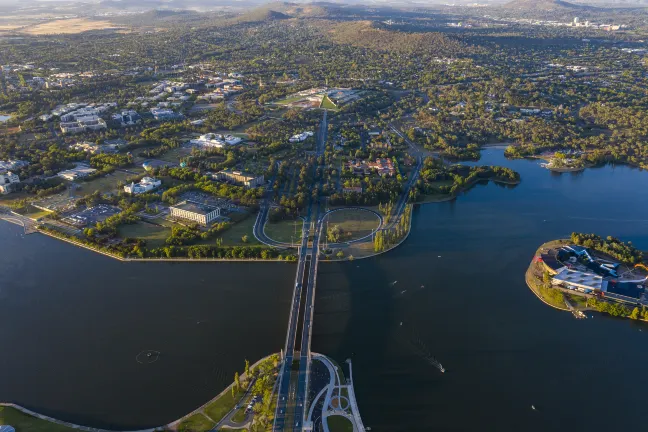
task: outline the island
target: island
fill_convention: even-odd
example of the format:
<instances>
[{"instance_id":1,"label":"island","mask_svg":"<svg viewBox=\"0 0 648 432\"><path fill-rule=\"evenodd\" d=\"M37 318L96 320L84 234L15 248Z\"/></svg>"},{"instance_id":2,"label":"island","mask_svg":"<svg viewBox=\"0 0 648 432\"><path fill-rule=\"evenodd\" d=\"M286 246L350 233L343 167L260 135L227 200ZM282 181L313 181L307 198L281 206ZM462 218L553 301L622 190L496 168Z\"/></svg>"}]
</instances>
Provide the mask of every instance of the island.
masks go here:
<instances>
[{"instance_id":1,"label":"island","mask_svg":"<svg viewBox=\"0 0 648 432\"><path fill-rule=\"evenodd\" d=\"M648 278L648 267L644 261L644 255L629 242L625 243L614 237L603 238L595 234L572 233L570 238L550 241L540 246L536 252L527 270L525 277L527 285L536 296L547 305L557 309L569 311L579 318L586 318L585 311L596 311L619 317L625 317L637 320L648 320L648 293L646 285Z\"/></svg>"}]
</instances>

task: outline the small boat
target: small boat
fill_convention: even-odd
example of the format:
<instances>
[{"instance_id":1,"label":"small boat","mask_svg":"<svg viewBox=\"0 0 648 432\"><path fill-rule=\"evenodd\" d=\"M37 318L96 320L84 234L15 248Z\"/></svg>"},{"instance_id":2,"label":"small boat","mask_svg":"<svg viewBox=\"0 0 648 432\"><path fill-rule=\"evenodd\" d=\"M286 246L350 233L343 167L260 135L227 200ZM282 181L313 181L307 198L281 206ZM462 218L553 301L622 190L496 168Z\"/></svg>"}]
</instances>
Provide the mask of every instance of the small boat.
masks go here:
<instances>
[{"instance_id":1,"label":"small boat","mask_svg":"<svg viewBox=\"0 0 648 432\"><path fill-rule=\"evenodd\" d=\"M440 371L443 373L445 373L445 368L444 367L440 365Z\"/></svg>"},{"instance_id":2,"label":"small boat","mask_svg":"<svg viewBox=\"0 0 648 432\"><path fill-rule=\"evenodd\" d=\"M531 405L531 407L533 410L537 410L536 409L534 405Z\"/></svg>"}]
</instances>

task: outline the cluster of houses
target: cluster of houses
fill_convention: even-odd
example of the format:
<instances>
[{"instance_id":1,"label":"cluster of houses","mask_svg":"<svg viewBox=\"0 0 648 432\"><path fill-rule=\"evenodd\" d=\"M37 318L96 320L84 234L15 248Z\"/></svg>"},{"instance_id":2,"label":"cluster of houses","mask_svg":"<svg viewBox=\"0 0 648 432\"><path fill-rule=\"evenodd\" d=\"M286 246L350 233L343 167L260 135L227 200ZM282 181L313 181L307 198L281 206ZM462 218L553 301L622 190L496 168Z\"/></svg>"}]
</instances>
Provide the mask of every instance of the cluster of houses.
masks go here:
<instances>
[{"instance_id":1,"label":"cluster of houses","mask_svg":"<svg viewBox=\"0 0 648 432\"><path fill-rule=\"evenodd\" d=\"M96 104L76 103L72 103L58 106L48 114L42 115L38 118L43 121L48 121L55 117L60 118L60 128L63 133L76 133L88 131L98 131L107 127L106 122L99 116L106 111L117 106L117 103L111 103Z\"/></svg>"},{"instance_id":2,"label":"cluster of houses","mask_svg":"<svg viewBox=\"0 0 648 432\"><path fill-rule=\"evenodd\" d=\"M289 137L289 142L293 143L298 142L302 142L306 140L308 138L314 136L314 132L310 131L306 131L301 133L294 135L290 138Z\"/></svg>"},{"instance_id":3,"label":"cluster of houses","mask_svg":"<svg viewBox=\"0 0 648 432\"><path fill-rule=\"evenodd\" d=\"M381 176L393 176L395 173L395 168L391 159L383 158L379 158L374 161L363 160L355 159L350 161L345 164L346 168L350 170L355 175L368 175L372 173L375 173Z\"/></svg>"},{"instance_id":4,"label":"cluster of houses","mask_svg":"<svg viewBox=\"0 0 648 432\"><path fill-rule=\"evenodd\" d=\"M71 150L82 151L92 154L113 153L117 153L121 145L121 142L126 143L125 141L121 140L116 140L112 141L108 141L104 144L100 144L89 142L78 142L70 145L69 147Z\"/></svg>"},{"instance_id":5,"label":"cluster of houses","mask_svg":"<svg viewBox=\"0 0 648 432\"><path fill-rule=\"evenodd\" d=\"M227 146L232 146L240 143L242 140L241 138L230 135L224 135L212 133L208 133L203 135L196 139L192 139L189 143L194 146L206 149L211 148L223 148Z\"/></svg>"}]
</instances>

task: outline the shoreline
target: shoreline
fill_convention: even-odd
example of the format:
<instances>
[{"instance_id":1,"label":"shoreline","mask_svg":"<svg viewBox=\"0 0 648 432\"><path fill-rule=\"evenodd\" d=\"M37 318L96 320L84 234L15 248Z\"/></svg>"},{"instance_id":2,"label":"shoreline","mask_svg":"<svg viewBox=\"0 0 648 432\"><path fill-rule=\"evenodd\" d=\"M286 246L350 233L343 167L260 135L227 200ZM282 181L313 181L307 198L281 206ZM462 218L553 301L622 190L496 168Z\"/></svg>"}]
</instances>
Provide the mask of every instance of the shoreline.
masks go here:
<instances>
[{"instance_id":1,"label":"shoreline","mask_svg":"<svg viewBox=\"0 0 648 432\"><path fill-rule=\"evenodd\" d=\"M206 407L217 400L232 389L235 383L233 381L217 395L195 409L183 416L173 421L166 424L150 428L134 430L130 429L107 429L90 427L61 420L36 412L17 404L9 402L0 402L0 407L6 407L14 409L32 417L51 423L86 432L147 432L170 431L176 431L178 426L181 422L194 415L201 412ZM275 355L280 355L280 353L273 353L262 358L250 366L250 372L261 363L266 360ZM246 373L242 373L239 378L246 379ZM227 417L232 412L230 410L223 418Z\"/></svg>"},{"instance_id":2,"label":"shoreline","mask_svg":"<svg viewBox=\"0 0 648 432\"><path fill-rule=\"evenodd\" d=\"M122 262L190 262L194 263L209 262L266 262L296 263L296 261L291 261L275 259L249 258L183 258L179 257L171 258L144 258L124 257L105 251L66 237L57 235L46 230L35 228L36 233L40 233L75 246L85 249ZM439 203L452 201L458 198L461 193L469 192L478 182L485 180L491 182L507 185L516 185L521 183L521 181L510 181L494 178L490 179L478 179L465 186L455 194L442 197L440 199L411 203L407 204L411 206ZM401 245L410 235L412 223L412 216L406 233L400 241L387 250L360 257L354 257L353 260L365 259L381 255L392 250ZM345 257L342 259L334 259L322 260L322 262L335 262L352 261ZM438 195L424 195L424 197L434 197ZM6 221L21 226L22 225L10 221Z\"/></svg>"}]
</instances>

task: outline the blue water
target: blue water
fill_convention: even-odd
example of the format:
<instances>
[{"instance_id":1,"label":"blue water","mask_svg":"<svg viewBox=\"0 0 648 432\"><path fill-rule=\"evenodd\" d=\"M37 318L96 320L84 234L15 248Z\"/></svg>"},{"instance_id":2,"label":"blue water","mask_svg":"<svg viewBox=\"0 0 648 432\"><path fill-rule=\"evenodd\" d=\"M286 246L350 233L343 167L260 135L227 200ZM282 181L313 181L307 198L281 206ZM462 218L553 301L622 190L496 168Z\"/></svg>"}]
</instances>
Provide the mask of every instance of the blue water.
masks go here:
<instances>
[{"instance_id":1,"label":"blue water","mask_svg":"<svg viewBox=\"0 0 648 432\"><path fill-rule=\"evenodd\" d=\"M317 286L313 349L342 361L352 357L358 402L365 423L375 431L608 431L645 429L646 419L644 397L648 382L641 363L648 355L648 325L600 316L582 321L542 304L526 287L523 275L534 252L541 243L579 231L618 236L648 251L648 173L622 166L591 169L579 174L552 174L531 160L506 161L501 150L486 150L480 163L509 166L522 174L520 186L479 185L452 202L425 205L415 210L412 233L402 247L376 258L340 264L322 263ZM206 401L227 385L247 357L252 361L283 347L295 267L289 264L234 263L160 264L121 263L38 234L25 237L16 226L0 222L0 241L5 252L0 262L0 400L14 401L52 415L88 425L121 428L147 427L167 423ZM161 350L160 361L144 368L134 359L144 349ZM428 355L438 359L448 371L444 375L424 360Z\"/></svg>"},{"instance_id":2,"label":"blue water","mask_svg":"<svg viewBox=\"0 0 648 432\"><path fill-rule=\"evenodd\" d=\"M478 186L452 202L423 205L415 213L412 233L404 245L391 253L374 259L321 267L314 331L314 350L330 354L340 361L352 357L358 402L365 423L375 431L550 431L646 429L643 390L648 384L648 374L642 371L641 359L648 358L648 325L596 315L593 319L577 320L568 313L555 310L541 303L526 286L523 275L537 247L545 241L567 236L573 231L594 232L633 241L638 248L648 248L648 173L626 167L605 167L578 174L554 174L540 167L536 160L505 160L501 150L486 150L479 164L505 165L522 173L522 183L514 188L491 184ZM444 375L425 361L426 356L437 358L447 370Z\"/></svg>"}]
</instances>

